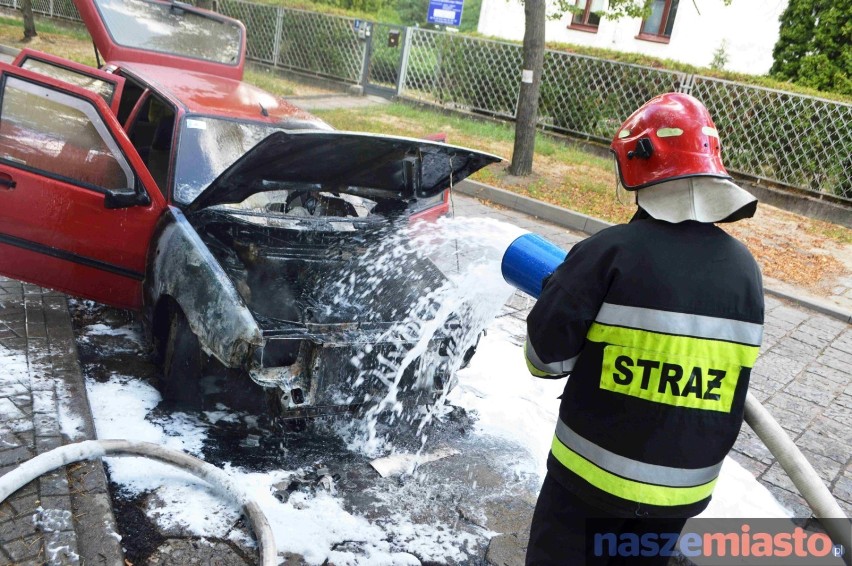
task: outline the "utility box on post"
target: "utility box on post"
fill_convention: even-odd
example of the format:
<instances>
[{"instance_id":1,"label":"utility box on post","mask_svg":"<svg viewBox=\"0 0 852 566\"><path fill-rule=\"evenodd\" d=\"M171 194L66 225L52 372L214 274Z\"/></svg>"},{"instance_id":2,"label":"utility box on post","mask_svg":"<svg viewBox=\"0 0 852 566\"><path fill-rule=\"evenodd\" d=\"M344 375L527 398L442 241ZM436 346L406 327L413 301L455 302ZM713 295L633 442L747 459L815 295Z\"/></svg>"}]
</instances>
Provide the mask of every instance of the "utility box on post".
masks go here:
<instances>
[{"instance_id":1,"label":"utility box on post","mask_svg":"<svg viewBox=\"0 0 852 566\"><path fill-rule=\"evenodd\" d=\"M390 47L395 48L399 46L400 30L396 29L393 29L388 32L387 46Z\"/></svg>"}]
</instances>

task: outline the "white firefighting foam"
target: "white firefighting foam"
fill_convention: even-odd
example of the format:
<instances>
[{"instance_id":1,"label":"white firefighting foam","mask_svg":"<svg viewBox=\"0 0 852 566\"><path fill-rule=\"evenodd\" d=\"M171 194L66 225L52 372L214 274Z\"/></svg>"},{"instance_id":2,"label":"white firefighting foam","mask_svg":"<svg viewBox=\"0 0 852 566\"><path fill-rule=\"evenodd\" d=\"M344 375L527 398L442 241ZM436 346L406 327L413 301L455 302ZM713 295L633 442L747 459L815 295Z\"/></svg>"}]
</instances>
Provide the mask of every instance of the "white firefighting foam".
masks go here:
<instances>
[{"instance_id":1,"label":"white firefighting foam","mask_svg":"<svg viewBox=\"0 0 852 566\"><path fill-rule=\"evenodd\" d=\"M366 380L378 381L387 388L381 399L367 399L370 406L364 417L342 431L349 439L351 448L373 457L394 450L387 437L378 429L380 415L389 418L388 426L400 421L417 426L424 445L429 435L424 431L430 421L446 412L446 396L456 381L455 374L464 362L465 353L475 346L481 335L497 315L514 290L501 279L500 266L503 252L523 231L516 226L488 219L442 219L434 223L418 223L390 235L360 260L360 269L366 262L367 281L360 281L344 274L335 286L335 301L346 302L352 295L381 297L383 281L402 279L412 260L426 256L435 261L447 278L408 305L400 305L399 321L384 332L383 341L398 345L392 351L384 352L381 365L362 370L355 383L359 385ZM419 363L417 386L430 388L435 372L443 372L449 380L438 399L427 406L405 406L401 386L406 372ZM450 339L453 345L445 356L434 356L434 342ZM357 367L366 351L352 359Z\"/></svg>"}]
</instances>

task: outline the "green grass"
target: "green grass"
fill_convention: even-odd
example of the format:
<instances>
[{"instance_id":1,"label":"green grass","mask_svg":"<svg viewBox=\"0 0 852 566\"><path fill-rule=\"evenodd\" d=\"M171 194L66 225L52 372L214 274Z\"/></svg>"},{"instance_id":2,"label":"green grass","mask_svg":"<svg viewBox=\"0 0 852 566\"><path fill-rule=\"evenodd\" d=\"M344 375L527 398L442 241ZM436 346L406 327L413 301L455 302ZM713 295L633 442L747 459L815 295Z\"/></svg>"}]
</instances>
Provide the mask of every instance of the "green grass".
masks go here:
<instances>
[{"instance_id":1,"label":"green grass","mask_svg":"<svg viewBox=\"0 0 852 566\"><path fill-rule=\"evenodd\" d=\"M36 32L41 33L46 33L66 36L70 38L76 39L90 43L91 41L90 35L83 25L71 22L65 23L52 20L36 14L35 19ZM18 18L6 16L0 16L0 25L12 26L21 28L21 34L23 37L23 27L22 20Z\"/></svg>"},{"instance_id":2,"label":"green grass","mask_svg":"<svg viewBox=\"0 0 852 566\"><path fill-rule=\"evenodd\" d=\"M388 132L388 128L395 129L395 134L400 135L423 136L449 126L451 130L451 138L458 137L479 140L477 147L481 148L496 143L512 145L514 141L514 125L507 123L477 119L403 103L393 103L385 105L356 110L340 109L316 111L314 113L339 129L361 131ZM584 165L611 168L610 161L569 146L550 135L539 133L536 138L535 155L554 158L571 165ZM461 143L456 140L449 139L449 143ZM393 119L399 119L395 128ZM415 131L411 132L412 123L415 127Z\"/></svg>"},{"instance_id":3,"label":"green grass","mask_svg":"<svg viewBox=\"0 0 852 566\"><path fill-rule=\"evenodd\" d=\"M805 225L805 230L810 233L830 239L841 244L852 244L852 230L840 225L837 225L822 221L813 221Z\"/></svg>"},{"instance_id":4,"label":"green grass","mask_svg":"<svg viewBox=\"0 0 852 566\"><path fill-rule=\"evenodd\" d=\"M613 222L621 222L630 217L633 205L622 205L613 198L614 176L612 161L579 149L566 140L539 132L536 138L533 176L522 178L512 177L507 171L514 143L514 127L509 124L444 112L426 107L400 103L393 103L369 108L324 110L314 113L338 129L420 137L440 131L448 134L448 142L496 154L507 160L502 163L490 166L474 174L473 178L479 181Z\"/></svg>"},{"instance_id":5,"label":"green grass","mask_svg":"<svg viewBox=\"0 0 852 566\"><path fill-rule=\"evenodd\" d=\"M273 71L265 67L254 65L247 65L245 69L244 76L245 81L273 94L284 97L296 94L296 87L291 83L281 78Z\"/></svg>"}]
</instances>

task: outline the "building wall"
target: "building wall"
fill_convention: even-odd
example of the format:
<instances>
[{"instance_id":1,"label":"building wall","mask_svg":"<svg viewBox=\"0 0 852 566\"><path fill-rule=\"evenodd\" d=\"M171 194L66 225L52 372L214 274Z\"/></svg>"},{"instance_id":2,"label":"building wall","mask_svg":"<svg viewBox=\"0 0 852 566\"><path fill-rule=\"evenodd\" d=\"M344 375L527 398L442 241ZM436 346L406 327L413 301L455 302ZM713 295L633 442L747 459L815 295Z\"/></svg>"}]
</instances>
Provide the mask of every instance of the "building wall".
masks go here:
<instances>
[{"instance_id":1,"label":"building wall","mask_svg":"<svg viewBox=\"0 0 852 566\"><path fill-rule=\"evenodd\" d=\"M730 6L725 6L722 0L681 0L669 44L636 39L642 20L635 18L626 18L616 21L601 19L597 33L567 29L572 17L569 13L555 21L547 20L545 41L567 43L639 53L675 60L699 66L709 66L715 51L724 43L728 57L727 70L759 75L767 73L772 64L772 50L778 38L780 16L787 4L787 0L734 0ZM483 0L478 29L481 34L505 39L522 40L524 32L524 15L521 0Z\"/></svg>"}]
</instances>

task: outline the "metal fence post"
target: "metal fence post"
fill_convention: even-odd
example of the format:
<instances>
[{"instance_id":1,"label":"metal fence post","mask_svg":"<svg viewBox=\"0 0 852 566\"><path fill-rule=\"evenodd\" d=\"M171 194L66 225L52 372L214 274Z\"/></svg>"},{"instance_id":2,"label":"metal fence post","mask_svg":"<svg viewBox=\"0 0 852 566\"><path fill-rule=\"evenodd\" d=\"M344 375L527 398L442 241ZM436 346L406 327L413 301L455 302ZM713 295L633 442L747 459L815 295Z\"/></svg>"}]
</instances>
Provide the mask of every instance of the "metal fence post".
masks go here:
<instances>
[{"instance_id":1,"label":"metal fence post","mask_svg":"<svg viewBox=\"0 0 852 566\"><path fill-rule=\"evenodd\" d=\"M443 54L443 42L441 42L436 54L436 62L433 73L433 86L434 92L432 93L436 96L439 103L444 104L443 89L442 87L443 83L442 79L443 73L442 62Z\"/></svg>"},{"instance_id":2,"label":"metal fence post","mask_svg":"<svg viewBox=\"0 0 852 566\"><path fill-rule=\"evenodd\" d=\"M685 94L691 94L693 87L695 78L695 74L686 74L682 83L678 91Z\"/></svg>"},{"instance_id":3,"label":"metal fence post","mask_svg":"<svg viewBox=\"0 0 852 566\"><path fill-rule=\"evenodd\" d=\"M275 35L273 43L273 66L277 66L280 58L281 41L283 32L283 22L284 14L282 6L276 9L276 14Z\"/></svg>"},{"instance_id":4,"label":"metal fence post","mask_svg":"<svg viewBox=\"0 0 852 566\"><path fill-rule=\"evenodd\" d=\"M405 27L403 30L403 38L402 53L400 57L399 67L397 77L396 95L401 96L405 88L409 56L411 45L411 28Z\"/></svg>"},{"instance_id":5,"label":"metal fence post","mask_svg":"<svg viewBox=\"0 0 852 566\"><path fill-rule=\"evenodd\" d=\"M370 62L372 50L372 42L373 36L372 31L372 27L370 27L370 32L367 34L363 43L363 53L361 73L360 83L362 87L366 88L369 82ZM366 21L361 25L367 25Z\"/></svg>"}]
</instances>

